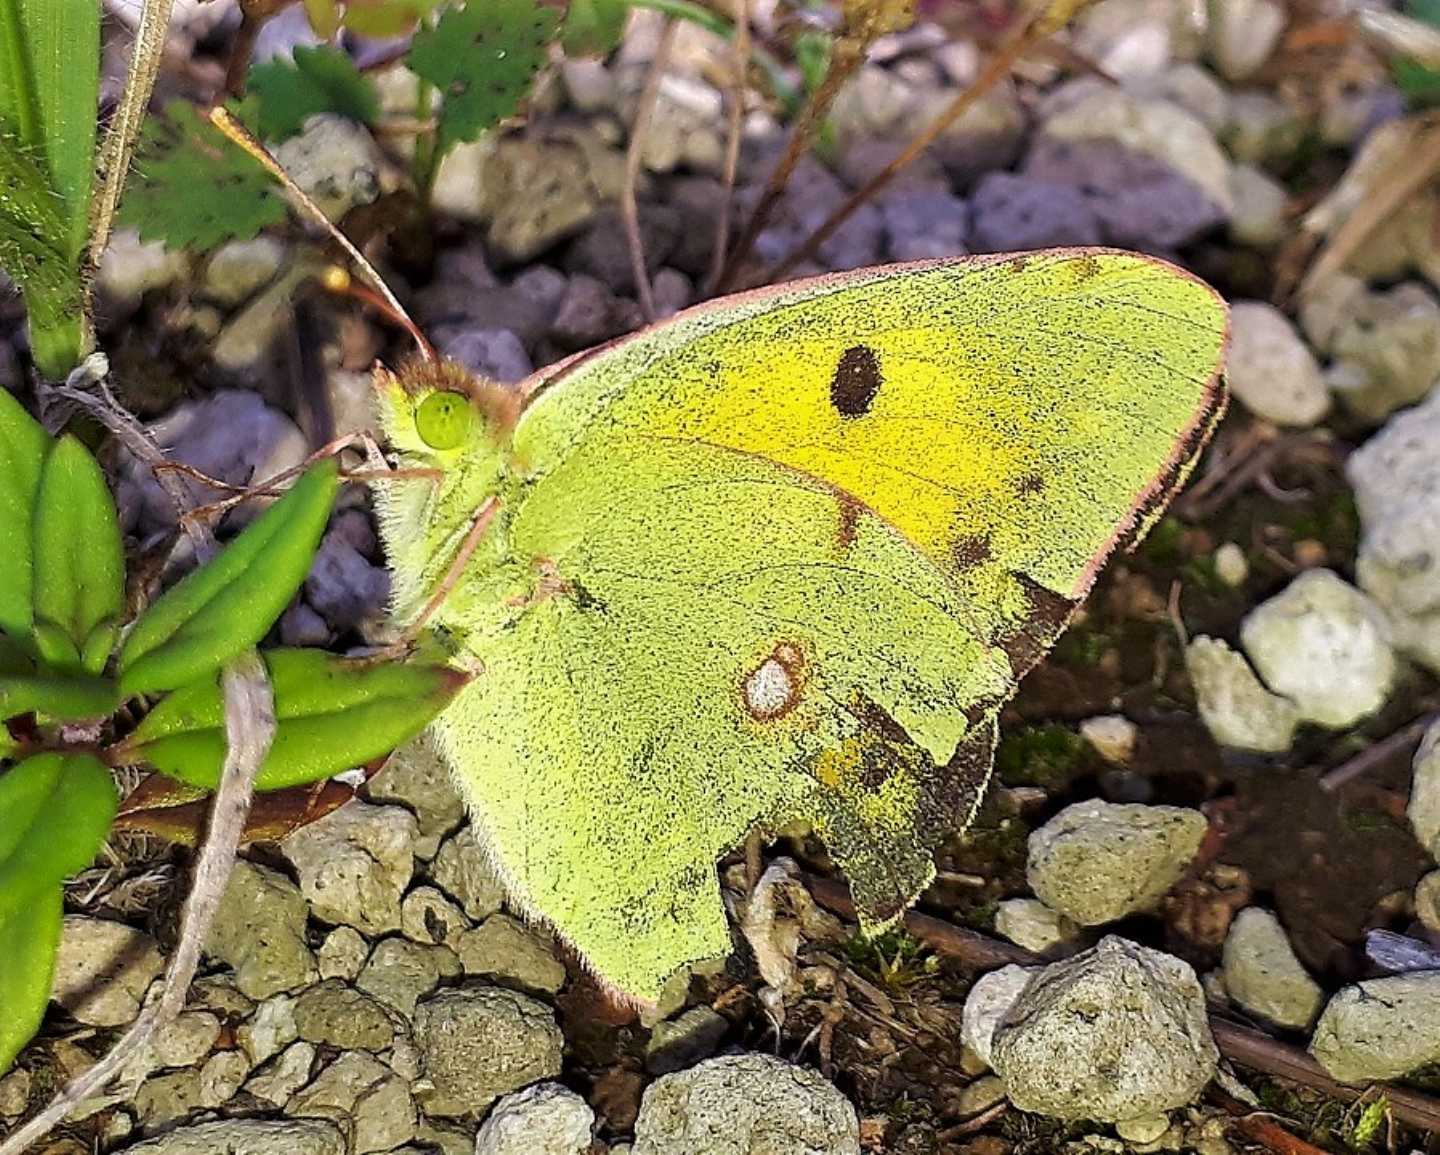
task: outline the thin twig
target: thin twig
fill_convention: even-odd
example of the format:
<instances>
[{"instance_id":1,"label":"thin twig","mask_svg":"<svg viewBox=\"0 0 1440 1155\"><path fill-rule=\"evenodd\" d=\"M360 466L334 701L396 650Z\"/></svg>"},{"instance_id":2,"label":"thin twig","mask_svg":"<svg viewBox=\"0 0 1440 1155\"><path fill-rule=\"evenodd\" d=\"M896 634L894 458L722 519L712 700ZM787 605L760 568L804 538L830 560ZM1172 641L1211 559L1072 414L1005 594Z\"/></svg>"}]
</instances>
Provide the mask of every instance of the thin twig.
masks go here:
<instances>
[{"instance_id":1,"label":"thin twig","mask_svg":"<svg viewBox=\"0 0 1440 1155\"><path fill-rule=\"evenodd\" d=\"M1296 1136L1275 1122L1264 1113L1256 1111L1219 1088L1212 1088L1209 1097L1233 1117L1235 1127L1250 1140L1279 1155L1327 1155L1323 1150Z\"/></svg>"},{"instance_id":2,"label":"thin twig","mask_svg":"<svg viewBox=\"0 0 1440 1155\"><path fill-rule=\"evenodd\" d=\"M716 230L711 267L705 282L704 296L713 295L719 287L729 246L731 221L744 118L744 109L750 60L749 0L735 0L735 26L731 83L729 89L728 130L722 177L722 195Z\"/></svg>"},{"instance_id":3,"label":"thin twig","mask_svg":"<svg viewBox=\"0 0 1440 1155\"><path fill-rule=\"evenodd\" d=\"M1015 63L1036 44L1060 29L1082 8L1093 0L1051 0L1046 9L1012 32L972 83L953 100L951 104L917 135L904 150L849 198L803 242L799 248L766 273L763 279L767 284L784 277L791 269L814 256L820 248L850 217L915 160L952 125L972 107L979 98L1008 74Z\"/></svg>"},{"instance_id":4,"label":"thin twig","mask_svg":"<svg viewBox=\"0 0 1440 1155\"><path fill-rule=\"evenodd\" d=\"M112 224L120 202L129 168L162 62L174 0L143 0L129 70L120 103L110 123L97 157L96 174L100 187L91 204L87 264L90 269L96 268L108 243Z\"/></svg>"},{"instance_id":5,"label":"thin twig","mask_svg":"<svg viewBox=\"0 0 1440 1155\"><path fill-rule=\"evenodd\" d=\"M647 323L656 321L655 304L647 266L643 237L641 233L637 199L637 188L644 144L659 96L660 88L678 26L675 19L666 19L649 72L639 97L626 154L623 182L620 197L620 208L639 302Z\"/></svg>"},{"instance_id":6,"label":"thin twig","mask_svg":"<svg viewBox=\"0 0 1440 1155\"><path fill-rule=\"evenodd\" d=\"M1440 123L1432 123L1422 134L1420 139L1398 156L1382 177L1372 181L1368 193L1330 237L1302 282L1301 293L1337 272L1373 231L1430 181L1440 169Z\"/></svg>"},{"instance_id":7,"label":"thin twig","mask_svg":"<svg viewBox=\"0 0 1440 1155\"><path fill-rule=\"evenodd\" d=\"M82 1102L101 1091L163 1026L174 1020L183 1007L223 894L249 810L254 778L269 749L275 729L272 691L264 665L253 649L233 661L222 673L227 749L211 811L209 831L197 862L191 887L182 912L179 943L166 968L159 997L147 1007L109 1052L93 1066L65 1086L40 1113L0 1144L0 1155L18 1155L67 1117Z\"/></svg>"},{"instance_id":8,"label":"thin twig","mask_svg":"<svg viewBox=\"0 0 1440 1155\"><path fill-rule=\"evenodd\" d=\"M811 146L840 90L862 62L874 37L859 31L852 31L835 39L828 68L822 83L806 102L792 127L781 159L772 171L739 239L726 261L716 285L717 291L725 291L734 286L738 274L759 236L768 223L794 171Z\"/></svg>"},{"instance_id":9,"label":"thin twig","mask_svg":"<svg viewBox=\"0 0 1440 1155\"><path fill-rule=\"evenodd\" d=\"M1219 1051L1235 1063L1316 1089L1346 1103L1361 1097L1367 1090L1336 1082L1307 1052L1211 1013L1208 1021ZM902 918L907 931L939 953L954 957L974 968L989 969L1012 963L1024 966L1044 965L1047 960L1031 951L911 910ZM1389 1101L1395 1117L1420 1129L1440 1133L1440 1099L1386 1082L1376 1084ZM819 903L844 916L854 916L854 905L847 889L842 883L805 874L802 879Z\"/></svg>"},{"instance_id":10,"label":"thin twig","mask_svg":"<svg viewBox=\"0 0 1440 1155\"><path fill-rule=\"evenodd\" d=\"M119 403L108 386L109 362L102 353L89 355L69 376L65 384L45 387L45 393L82 409L98 421L127 448L132 455L149 466L158 483L174 505L178 522L191 541L196 557L203 560L214 549L215 541L207 526L187 521L186 517L191 503L188 491L174 475L174 468L141 424ZM90 392L90 385L98 392Z\"/></svg>"},{"instance_id":11,"label":"thin twig","mask_svg":"<svg viewBox=\"0 0 1440 1155\"><path fill-rule=\"evenodd\" d=\"M1440 713L1429 713L1410 722L1381 740L1372 744L1320 778L1319 785L1324 792L1332 793L1378 766L1403 749L1418 742L1430 726L1440 720Z\"/></svg>"}]
</instances>

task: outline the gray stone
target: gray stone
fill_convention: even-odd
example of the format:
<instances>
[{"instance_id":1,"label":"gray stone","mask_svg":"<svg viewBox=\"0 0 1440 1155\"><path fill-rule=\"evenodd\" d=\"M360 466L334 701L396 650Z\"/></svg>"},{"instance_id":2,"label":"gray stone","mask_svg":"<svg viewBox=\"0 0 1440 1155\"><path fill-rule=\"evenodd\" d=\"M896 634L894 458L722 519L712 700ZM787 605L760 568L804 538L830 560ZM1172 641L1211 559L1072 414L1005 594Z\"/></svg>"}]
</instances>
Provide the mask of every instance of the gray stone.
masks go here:
<instances>
[{"instance_id":1,"label":"gray stone","mask_svg":"<svg viewBox=\"0 0 1440 1155\"><path fill-rule=\"evenodd\" d=\"M584 273L577 273L571 279L550 324L549 335L565 349L583 349L618 335L622 327L616 299L610 288L597 278Z\"/></svg>"},{"instance_id":2,"label":"gray stone","mask_svg":"<svg viewBox=\"0 0 1440 1155\"><path fill-rule=\"evenodd\" d=\"M1295 954L1283 928L1273 913L1258 907L1250 907L1239 912L1232 921L1223 949L1223 971L1226 990L1230 998L1247 1010L1281 1027L1306 1030L1319 1010L1323 999L1321 988L1307 973Z\"/></svg>"},{"instance_id":3,"label":"gray stone","mask_svg":"<svg viewBox=\"0 0 1440 1155\"><path fill-rule=\"evenodd\" d=\"M972 200L973 224L970 233L970 246L977 252L1000 252L1032 249L1062 245L1095 245L1101 241L1100 223L1085 195L1071 186L1011 173L991 173L981 180Z\"/></svg>"},{"instance_id":4,"label":"gray stone","mask_svg":"<svg viewBox=\"0 0 1440 1155\"><path fill-rule=\"evenodd\" d=\"M253 1013L235 1032L235 1039L254 1066L277 1054L300 1037L300 1028L295 1027L295 995L272 995L259 1005Z\"/></svg>"},{"instance_id":5,"label":"gray stone","mask_svg":"<svg viewBox=\"0 0 1440 1155\"><path fill-rule=\"evenodd\" d=\"M1176 47L1174 41L1184 27L1175 5L1159 0L1100 0L1079 13L1072 33L1076 48L1111 76L1127 81L1156 74L1170 63Z\"/></svg>"},{"instance_id":6,"label":"gray stone","mask_svg":"<svg viewBox=\"0 0 1440 1155\"><path fill-rule=\"evenodd\" d=\"M1229 92L1208 69L1186 60L1157 75L1138 79L1129 86L1138 96L1149 99L1163 99L1180 107L1196 117L1213 133L1219 133L1229 121Z\"/></svg>"},{"instance_id":7,"label":"gray stone","mask_svg":"<svg viewBox=\"0 0 1440 1155\"><path fill-rule=\"evenodd\" d=\"M1276 47L1287 23L1287 13L1284 5L1276 0L1219 0L1210 8L1209 55L1221 76L1233 83L1248 79L1261 68Z\"/></svg>"},{"instance_id":8,"label":"gray stone","mask_svg":"<svg viewBox=\"0 0 1440 1155\"><path fill-rule=\"evenodd\" d=\"M1226 216L1232 206L1229 179L1229 161L1205 125L1190 113L1168 101L1142 99L1118 87L1108 86L1086 78L1068 84L1066 90L1051 96L1048 115L1041 129L1042 136L1072 142L1111 141L1127 150L1154 158L1194 184Z\"/></svg>"},{"instance_id":9,"label":"gray stone","mask_svg":"<svg viewBox=\"0 0 1440 1155\"><path fill-rule=\"evenodd\" d=\"M28 1070L18 1067L0 1079L0 1117L14 1118L24 1113L27 1108L32 1086L32 1076Z\"/></svg>"},{"instance_id":10,"label":"gray stone","mask_svg":"<svg viewBox=\"0 0 1440 1155\"><path fill-rule=\"evenodd\" d=\"M70 914L64 920L51 994L52 998L79 1021L90 1025L104 1027L126 1025L138 1015L145 993L164 968L164 961L152 937L118 922Z\"/></svg>"},{"instance_id":11,"label":"gray stone","mask_svg":"<svg viewBox=\"0 0 1440 1155\"><path fill-rule=\"evenodd\" d=\"M460 935L453 945L466 974L490 977L503 983L542 993L553 994L564 984L566 973L564 966L556 959L552 945L518 921L504 914L493 914L478 927Z\"/></svg>"},{"instance_id":12,"label":"gray stone","mask_svg":"<svg viewBox=\"0 0 1440 1155\"><path fill-rule=\"evenodd\" d=\"M192 467L209 476L236 486L266 479L301 463L310 449L305 436L288 416L267 405L257 393L248 390L222 389L202 398L181 403L167 417L148 425L148 432L169 459ZM122 466L117 488L117 501L128 514L129 528L142 537L169 535L176 525L175 505L155 481L149 465L126 453L121 453ZM213 500L213 489L180 477L192 506ZM227 520L244 522L258 503L248 503Z\"/></svg>"},{"instance_id":13,"label":"gray stone","mask_svg":"<svg viewBox=\"0 0 1440 1155\"><path fill-rule=\"evenodd\" d=\"M287 256L286 246L276 238L263 234L252 239L228 242L215 251L205 266L202 287L206 295L224 305L235 305L251 296L279 273Z\"/></svg>"},{"instance_id":14,"label":"gray stone","mask_svg":"<svg viewBox=\"0 0 1440 1155\"><path fill-rule=\"evenodd\" d=\"M232 871L207 944L207 953L234 968L237 989L250 998L261 999L308 984L317 977L316 961L305 940L307 905L299 890L282 874L239 860Z\"/></svg>"},{"instance_id":15,"label":"gray stone","mask_svg":"<svg viewBox=\"0 0 1440 1155\"><path fill-rule=\"evenodd\" d=\"M190 1069L157 1075L145 1080L133 1095L133 1104L140 1126L147 1132L152 1132L198 1111L204 1106L200 1072Z\"/></svg>"},{"instance_id":16,"label":"gray stone","mask_svg":"<svg viewBox=\"0 0 1440 1155\"><path fill-rule=\"evenodd\" d=\"M218 1040L221 1028L219 1017L209 1011L185 1011L156 1030L136 1060L148 1070L158 1070L181 1067L199 1066Z\"/></svg>"},{"instance_id":17,"label":"gray stone","mask_svg":"<svg viewBox=\"0 0 1440 1155\"><path fill-rule=\"evenodd\" d=\"M374 202L380 195L380 160L375 143L364 126L339 115L324 113L309 117L300 133L276 145L273 152L279 164L331 220L339 220L352 208Z\"/></svg>"},{"instance_id":18,"label":"gray stone","mask_svg":"<svg viewBox=\"0 0 1440 1155\"><path fill-rule=\"evenodd\" d=\"M1258 167L1280 169L1293 158L1306 136L1309 127L1292 106L1269 90L1252 89L1232 92L1228 106L1229 120L1220 136L1235 161L1254 164Z\"/></svg>"},{"instance_id":19,"label":"gray stone","mask_svg":"<svg viewBox=\"0 0 1440 1155\"><path fill-rule=\"evenodd\" d=\"M669 317L684 309L694 301L695 289L689 277L679 270L666 267L658 270L652 280L652 293L657 318Z\"/></svg>"},{"instance_id":20,"label":"gray stone","mask_svg":"<svg viewBox=\"0 0 1440 1155\"><path fill-rule=\"evenodd\" d=\"M1067 807L1030 835L1027 879L1035 895L1048 906L1084 926L1100 925L1151 908L1184 875L1209 827L1201 812L1181 807L1116 804L1090 799Z\"/></svg>"},{"instance_id":21,"label":"gray stone","mask_svg":"<svg viewBox=\"0 0 1440 1155\"><path fill-rule=\"evenodd\" d=\"M956 1100L955 1107L956 1114L965 1119L978 1115L1001 1102L1005 1099L1007 1094L1003 1080L993 1074L980 1077L963 1088Z\"/></svg>"},{"instance_id":22,"label":"gray stone","mask_svg":"<svg viewBox=\"0 0 1440 1155\"><path fill-rule=\"evenodd\" d=\"M808 1155L859 1155L858 1122L853 1107L834 1086L813 1071L759 1053L711 1058L690 1069L661 1077L646 1089L635 1125L634 1155Z\"/></svg>"},{"instance_id":23,"label":"gray stone","mask_svg":"<svg viewBox=\"0 0 1440 1155\"><path fill-rule=\"evenodd\" d=\"M431 193L431 204L434 210L465 222L482 223L491 215L490 197L486 182L490 163L497 149L499 134L489 133L477 141L459 143L445 154L438 169ZM403 72L403 67L382 72ZM407 114L415 107L412 98Z\"/></svg>"},{"instance_id":24,"label":"gray stone","mask_svg":"<svg viewBox=\"0 0 1440 1155\"><path fill-rule=\"evenodd\" d=\"M260 1072L251 1077L243 1086L247 1092L278 1107L284 1106L297 1091L309 1082L317 1050L314 1044L301 1040L293 1043Z\"/></svg>"},{"instance_id":25,"label":"gray stone","mask_svg":"<svg viewBox=\"0 0 1440 1155\"><path fill-rule=\"evenodd\" d=\"M881 198L878 203L884 223L889 255L895 261L906 261L947 257L965 254L970 213L964 201L943 189L911 188L900 186Z\"/></svg>"},{"instance_id":26,"label":"gray stone","mask_svg":"<svg viewBox=\"0 0 1440 1155\"><path fill-rule=\"evenodd\" d=\"M428 732L396 750L383 769L366 787L368 797L377 803L401 803L415 815L422 840L437 839L458 827L464 818L464 806L455 788L448 768L437 753ZM434 849L428 854L416 853L427 859L434 856Z\"/></svg>"},{"instance_id":27,"label":"gray stone","mask_svg":"<svg viewBox=\"0 0 1440 1155\"><path fill-rule=\"evenodd\" d=\"M439 982L439 971L431 949L401 938L389 938L377 943L355 986L407 1017L411 1016L418 1000L433 991Z\"/></svg>"},{"instance_id":28,"label":"gray stone","mask_svg":"<svg viewBox=\"0 0 1440 1155\"><path fill-rule=\"evenodd\" d=\"M1440 1061L1440 971L1429 971L1368 980L1342 988L1330 999L1315 1028L1309 1050L1332 1077L1341 1082L1359 1084L1402 1077L1423 1066Z\"/></svg>"},{"instance_id":29,"label":"gray stone","mask_svg":"<svg viewBox=\"0 0 1440 1155\"><path fill-rule=\"evenodd\" d=\"M526 263L579 231L597 215L602 204L613 199L623 181L624 156L598 137L593 127L561 133L504 138L496 142L483 170L483 189L486 205L494 207L487 236L492 254L508 263Z\"/></svg>"},{"instance_id":30,"label":"gray stone","mask_svg":"<svg viewBox=\"0 0 1440 1155\"><path fill-rule=\"evenodd\" d=\"M1299 722L1299 713L1294 703L1267 690L1244 657L1234 651L1224 641L1201 635L1194 639L1186 650L1186 664L1195 692L1200 715L1215 741L1223 746L1277 754L1289 749Z\"/></svg>"},{"instance_id":31,"label":"gray stone","mask_svg":"<svg viewBox=\"0 0 1440 1155\"><path fill-rule=\"evenodd\" d=\"M417 1131L417 1139L426 1144L426 1155L433 1155L436 1150L442 1155L473 1155L475 1139L473 1127L468 1129L454 1124L439 1123L426 1119L422 1116L422 1122Z\"/></svg>"},{"instance_id":32,"label":"gray stone","mask_svg":"<svg viewBox=\"0 0 1440 1155\"><path fill-rule=\"evenodd\" d=\"M442 1117L477 1117L500 1096L541 1079L552 1078L560 1072L563 1039L550 1008L527 996L506 989L465 987L443 991L418 1005L415 1017L415 1040L423 1056L426 1084L417 1088L426 1114Z\"/></svg>"},{"instance_id":33,"label":"gray stone","mask_svg":"<svg viewBox=\"0 0 1440 1155\"><path fill-rule=\"evenodd\" d=\"M415 1103L405 1082L367 1053L350 1051L342 1054L286 1105L286 1114L296 1117L318 1117L332 1120L349 1128L354 1155L390 1150L415 1138L418 1120Z\"/></svg>"},{"instance_id":34,"label":"gray stone","mask_svg":"<svg viewBox=\"0 0 1440 1155\"><path fill-rule=\"evenodd\" d=\"M1413 759L1413 775L1407 816L1419 842L1434 857L1440 858L1440 721L1429 727Z\"/></svg>"},{"instance_id":35,"label":"gray stone","mask_svg":"<svg viewBox=\"0 0 1440 1155\"><path fill-rule=\"evenodd\" d=\"M1343 405L1359 417L1376 424L1394 411L1424 399L1440 377L1440 306L1427 288L1415 282L1407 282L1382 292L1359 294L1349 300L1349 306L1330 342L1334 362L1328 380Z\"/></svg>"},{"instance_id":36,"label":"gray stone","mask_svg":"<svg viewBox=\"0 0 1440 1155\"><path fill-rule=\"evenodd\" d=\"M665 1020L655 1025L646 1048L646 1069L652 1074L663 1075L692 1066L713 1054L728 1031L730 1022L709 1007L704 1005L691 1008L673 1020Z\"/></svg>"},{"instance_id":37,"label":"gray stone","mask_svg":"<svg viewBox=\"0 0 1440 1155\"><path fill-rule=\"evenodd\" d=\"M1277 245L1286 237L1289 226L1286 215L1288 193L1284 186L1262 170L1245 163L1239 163L1232 168L1231 183L1234 208L1229 222L1230 238L1239 244L1269 249Z\"/></svg>"},{"instance_id":38,"label":"gray stone","mask_svg":"<svg viewBox=\"0 0 1440 1155\"><path fill-rule=\"evenodd\" d=\"M390 576L385 567L374 565L349 543L327 533L315 555L304 584L305 597L310 606L321 615L334 632L341 633L359 628L363 623L384 617L390 592Z\"/></svg>"},{"instance_id":39,"label":"gray stone","mask_svg":"<svg viewBox=\"0 0 1440 1155\"><path fill-rule=\"evenodd\" d=\"M1301 718L1335 729L1346 728L1382 707L1399 671L1389 639L1389 627L1381 610L1365 595L1328 569L1313 569L1300 574L1280 593L1254 608L1241 623L1241 642L1257 671L1270 688L1294 702Z\"/></svg>"},{"instance_id":40,"label":"gray stone","mask_svg":"<svg viewBox=\"0 0 1440 1155\"><path fill-rule=\"evenodd\" d=\"M484 379L504 383L516 383L528 377L535 369L520 338L511 330L499 328L464 329L453 333L443 343L442 352Z\"/></svg>"},{"instance_id":41,"label":"gray stone","mask_svg":"<svg viewBox=\"0 0 1440 1155\"><path fill-rule=\"evenodd\" d=\"M465 931L470 929L471 924L461 911L435 887L422 886L411 891L402 902L402 933L414 942L429 945L452 943Z\"/></svg>"},{"instance_id":42,"label":"gray stone","mask_svg":"<svg viewBox=\"0 0 1440 1155\"><path fill-rule=\"evenodd\" d=\"M364 933L379 934L400 928L400 901L413 873L412 845L419 832L414 816L400 807L378 807L354 800L286 838L280 848L299 873L301 888L315 916L333 923L353 926Z\"/></svg>"},{"instance_id":43,"label":"gray stone","mask_svg":"<svg viewBox=\"0 0 1440 1155\"><path fill-rule=\"evenodd\" d=\"M446 840L441 846L431 866L430 875L437 886L459 902L467 915L478 922L499 911L504 897L503 887L493 867L488 853L478 840L473 827L466 827Z\"/></svg>"},{"instance_id":44,"label":"gray stone","mask_svg":"<svg viewBox=\"0 0 1440 1155\"><path fill-rule=\"evenodd\" d=\"M1243 549L1236 542L1225 542L1216 548L1212 556L1212 564L1216 577L1231 589L1238 589L1246 583L1250 574L1249 562Z\"/></svg>"},{"instance_id":45,"label":"gray stone","mask_svg":"<svg viewBox=\"0 0 1440 1155\"><path fill-rule=\"evenodd\" d=\"M338 978L352 981L357 977L369 953L369 943L352 927L341 925L327 935L317 954L320 975L322 979Z\"/></svg>"},{"instance_id":46,"label":"gray stone","mask_svg":"<svg viewBox=\"0 0 1440 1155\"><path fill-rule=\"evenodd\" d=\"M1231 344L1225 375L1234 395L1254 414L1280 425L1307 427L1319 422L1330 409L1330 398L1315 358L1287 318L1272 305L1258 301L1238 301L1231 305Z\"/></svg>"},{"instance_id":47,"label":"gray stone","mask_svg":"<svg viewBox=\"0 0 1440 1155\"><path fill-rule=\"evenodd\" d=\"M236 1050L225 1050L211 1056L199 1070L199 1092L201 1105L206 1108L214 1109L229 1101L241 1088L251 1067L244 1054Z\"/></svg>"},{"instance_id":48,"label":"gray stone","mask_svg":"<svg viewBox=\"0 0 1440 1155\"><path fill-rule=\"evenodd\" d=\"M167 287L187 276L188 262L184 253L169 250L160 241L142 242L137 231L130 229L120 229L112 233L96 274L96 288L108 311L126 314L137 309L146 293Z\"/></svg>"},{"instance_id":49,"label":"gray stone","mask_svg":"<svg viewBox=\"0 0 1440 1155\"><path fill-rule=\"evenodd\" d=\"M585 1155L590 1151L595 1112L577 1095L556 1082L537 1084L507 1095L498 1101L480 1128L475 1141L474 1155Z\"/></svg>"},{"instance_id":50,"label":"gray stone","mask_svg":"<svg viewBox=\"0 0 1440 1155\"><path fill-rule=\"evenodd\" d=\"M1414 896L1414 903L1417 917L1423 926L1432 933L1440 932L1440 870L1434 870L1422 877L1416 885Z\"/></svg>"},{"instance_id":51,"label":"gray stone","mask_svg":"<svg viewBox=\"0 0 1440 1155\"><path fill-rule=\"evenodd\" d=\"M1115 1130L1121 1138L1134 1145L1142 1146L1157 1142L1170 1128L1169 1118L1164 1113L1116 1122Z\"/></svg>"},{"instance_id":52,"label":"gray stone","mask_svg":"<svg viewBox=\"0 0 1440 1155\"><path fill-rule=\"evenodd\" d=\"M1353 488L1362 528L1357 574L1360 585L1386 611L1396 648L1440 673L1440 645L1431 645L1429 640L1440 635L1440 552L1432 544L1440 539L1440 456L1434 449L1440 442L1440 394L1438 390L1429 400L1390 419L1383 429L1348 457L1345 473Z\"/></svg>"},{"instance_id":53,"label":"gray stone","mask_svg":"<svg viewBox=\"0 0 1440 1155\"><path fill-rule=\"evenodd\" d=\"M962 1013L961 1042L986 1066L993 1066L992 1045L996 1029L1038 968L1011 964L980 976L970 987Z\"/></svg>"},{"instance_id":54,"label":"gray stone","mask_svg":"<svg viewBox=\"0 0 1440 1155\"><path fill-rule=\"evenodd\" d=\"M294 647L325 647L334 635L324 618L304 602L297 601L287 608L281 617L279 626L282 644Z\"/></svg>"},{"instance_id":55,"label":"gray stone","mask_svg":"<svg viewBox=\"0 0 1440 1155\"><path fill-rule=\"evenodd\" d=\"M1016 898L1002 901L998 906L995 917L995 931L1018 945L1037 953L1045 953L1053 948L1077 940L1081 929L1069 918L1051 909L1038 899Z\"/></svg>"},{"instance_id":56,"label":"gray stone","mask_svg":"<svg viewBox=\"0 0 1440 1155\"><path fill-rule=\"evenodd\" d=\"M272 283L229 320L210 346L210 357L218 367L245 378L254 379L264 370L280 336L290 324L295 288L309 271L296 267Z\"/></svg>"},{"instance_id":57,"label":"gray stone","mask_svg":"<svg viewBox=\"0 0 1440 1155\"><path fill-rule=\"evenodd\" d=\"M239 1119L203 1123L181 1128L126 1148L126 1155L215 1155L219 1151L229 1155L347 1155L344 1137L333 1124L321 1121L254 1119Z\"/></svg>"},{"instance_id":58,"label":"gray stone","mask_svg":"<svg viewBox=\"0 0 1440 1155\"><path fill-rule=\"evenodd\" d=\"M380 1051L391 1045L395 1032L395 1024L380 1003L336 980L329 980L305 990L296 1001L295 1019L300 1039L345 1049Z\"/></svg>"},{"instance_id":59,"label":"gray stone","mask_svg":"<svg viewBox=\"0 0 1440 1155\"><path fill-rule=\"evenodd\" d=\"M1064 1119L1125 1120L1158 1114L1194 1101L1214 1074L1219 1056L1209 1030L1203 993L1193 970L1183 961L1109 935L1093 949L1042 969L1025 988L995 1032L992 1058L1013 1103L1019 1108Z\"/></svg>"}]
</instances>

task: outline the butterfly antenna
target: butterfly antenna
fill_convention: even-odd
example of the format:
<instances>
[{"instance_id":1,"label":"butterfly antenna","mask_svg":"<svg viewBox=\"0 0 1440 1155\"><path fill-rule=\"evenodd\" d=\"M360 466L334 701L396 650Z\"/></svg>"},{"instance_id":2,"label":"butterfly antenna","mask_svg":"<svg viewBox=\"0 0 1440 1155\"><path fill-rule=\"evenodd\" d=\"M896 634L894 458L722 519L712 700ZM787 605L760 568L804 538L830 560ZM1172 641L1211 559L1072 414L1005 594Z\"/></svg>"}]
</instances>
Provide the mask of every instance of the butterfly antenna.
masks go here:
<instances>
[{"instance_id":1,"label":"butterfly antenna","mask_svg":"<svg viewBox=\"0 0 1440 1155\"><path fill-rule=\"evenodd\" d=\"M209 118L215 128L264 167L296 201L312 221L322 227L342 247L370 285L371 292L351 283L349 275L344 269L331 269L324 275L323 282L331 291L350 295L380 310L402 327L416 343L424 360L433 362L438 360L436 353L379 273L348 237L336 227L315 202L288 174L259 139L222 105L210 109Z\"/></svg>"}]
</instances>

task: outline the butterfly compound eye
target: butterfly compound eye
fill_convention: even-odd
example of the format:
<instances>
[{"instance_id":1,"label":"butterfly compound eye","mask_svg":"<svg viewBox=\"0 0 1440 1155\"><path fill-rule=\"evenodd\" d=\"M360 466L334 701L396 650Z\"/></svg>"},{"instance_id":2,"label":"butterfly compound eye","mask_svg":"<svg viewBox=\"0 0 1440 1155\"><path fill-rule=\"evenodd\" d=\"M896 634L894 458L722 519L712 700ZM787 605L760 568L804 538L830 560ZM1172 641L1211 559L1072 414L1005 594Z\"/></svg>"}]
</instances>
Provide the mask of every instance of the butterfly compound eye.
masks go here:
<instances>
[{"instance_id":1,"label":"butterfly compound eye","mask_svg":"<svg viewBox=\"0 0 1440 1155\"><path fill-rule=\"evenodd\" d=\"M416 413L416 428L422 440L433 449L444 450L457 448L466 440L473 428L478 415L468 397L452 391L434 392L421 403Z\"/></svg>"}]
</instances>

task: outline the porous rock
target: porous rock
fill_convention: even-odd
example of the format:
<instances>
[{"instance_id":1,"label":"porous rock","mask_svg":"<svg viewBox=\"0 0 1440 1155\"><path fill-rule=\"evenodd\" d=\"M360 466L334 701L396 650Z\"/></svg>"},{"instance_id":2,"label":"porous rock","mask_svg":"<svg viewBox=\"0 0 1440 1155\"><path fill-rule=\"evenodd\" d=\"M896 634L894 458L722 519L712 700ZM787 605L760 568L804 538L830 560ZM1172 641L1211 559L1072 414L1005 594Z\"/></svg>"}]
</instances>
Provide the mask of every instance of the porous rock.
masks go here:
<instances>
[{"instance_id":1,"label":"porous rock","mask_svg":"<svg viewBox=\"0 0 1440 1155\"><path fill-rule=\"evenodd\" d=\"M1317 1023L1310 1046L1311 1053L1334 1079L1355 1085L1400 1077L1423 1066L1440 1061L1440 971L1426 971L1363 981L1343 988L1331 998Z\"/></svg>"},{"instance_id":2,"label":"porous rock","mask_svg":"<svg viewBox=\"0 0 1440 1155\"><path fill-rule=\"evenodd\" d=\"M1251 906L1239 912L1232 921L1223 949L1223 972L1227 994L1243 1008L1283 1028L1306 1029L1319 1011L1323 996L1321 989L1300 963L1278 919L1269 910Z\"/></svg>"},{"instance_id":3,"label":"porous rock","mask_svg":"<svg viewBox=\"0 0 1440 1155\"><path fill-rule=\"evenodd\" d=\"M993 1063L1018 1108L1065 1119L1127 1120L1154 1115L1193 1102L1215 1073L1219 1055L1208 1027L1204 996L1193 970L1181 960L1109 935L1093 949L1042 969L1025 988L996 1030L992 1048Z\"/></svg>"},{"instance_id":4,"label":"porous rock","mask_svg":"<svg viewBox=\"0 0 1440 1155\"><path fill-rule=\"evenodd\" d=\"M480 1128L475 1141L475 1155L585 1155L591 1148L594 1113L581 1097L558 1083L544 1082L507 1095L498 1101Z\"/></svg>"}]
</instances>

